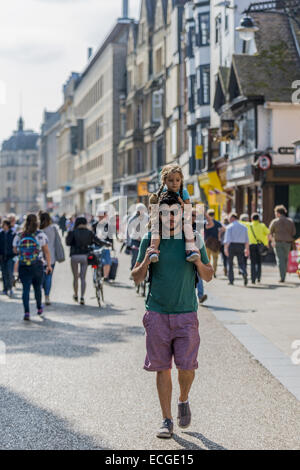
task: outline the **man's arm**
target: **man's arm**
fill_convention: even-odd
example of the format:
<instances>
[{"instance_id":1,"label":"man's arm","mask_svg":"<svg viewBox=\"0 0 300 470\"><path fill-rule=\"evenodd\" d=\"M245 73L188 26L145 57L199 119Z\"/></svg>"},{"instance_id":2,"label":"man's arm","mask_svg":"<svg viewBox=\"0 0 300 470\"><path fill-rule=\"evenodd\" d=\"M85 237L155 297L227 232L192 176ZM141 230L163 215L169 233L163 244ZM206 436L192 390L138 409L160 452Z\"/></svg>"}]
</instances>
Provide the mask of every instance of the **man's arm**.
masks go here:
<instances>
[{"instance_id":1,"label":"man's arm","mask_svg":"<svg viewBox=\"0 0 300 470\"><path fill-rule=\"evenodd\" d=\"M131 273L134 281L136 285L137 285L144 281L145 277L146 279L148 269L150 262L149 256L153 253L155 253L159 254L159 250L156 250L150 247L146 250L146 253L144 259L142 263L136 262L135 266Z\"/></svg>"},{"instance_id":2,"label":"man's arm","mask_svg":"<svg viewBox=\"0 0 300 470\"><path fill-rule=\"evenodd\" d=\"M213 268L209 262L209 264L205 264L201 261L201 257L199 260L194 263L197 269L197 271L202 280L206 280L204 281L209 282L212 280L214 271Z\"/></svg>"}]
</instances>

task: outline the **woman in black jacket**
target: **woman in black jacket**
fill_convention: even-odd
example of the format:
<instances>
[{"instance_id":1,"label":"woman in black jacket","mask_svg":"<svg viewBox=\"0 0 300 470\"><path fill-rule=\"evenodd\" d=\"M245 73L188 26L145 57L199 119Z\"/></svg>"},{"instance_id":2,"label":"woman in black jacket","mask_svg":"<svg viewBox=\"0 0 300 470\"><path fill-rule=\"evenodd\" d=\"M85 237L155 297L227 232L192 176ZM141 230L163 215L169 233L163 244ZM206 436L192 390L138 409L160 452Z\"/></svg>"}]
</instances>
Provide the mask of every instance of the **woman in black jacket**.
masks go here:
<instances>
[{"instance_id":1,"label":"woman in black jacket","mask_svg":"<svg viewBox=\"0 0 300 470\"><path fill-rule=\"evenodd\" d=\"M3 229L0 233L0 260L2 273L3 285L3 293L12 297L13 293L12 286L13 288L13 280L14 260L15 254L13 250L13 242L15 235L11 228L11 224L8 219L3 221L2 228Z\"/></svg>"},{"instance_id":2,"label":"woman in black jacket","mask_svg":"<svg viewBox=\"0 0 300 470\"><path fill-rule=\"evenodd\" d=\"M86 288L86 275L88 264L87 258L92 244L101 247L108 244L108 243L99 239L87 226L87 221L85 217L78 217L75 222L74 230L68 232L66 243L70 248L71 265L73 276L73 283L74 293L73 298L77 303L78 299L78 281L80 276L81 286L81 293L80 304L84 306L84 296ZM79 275L78 268L80 264L80 273Z\"/></svg>"}]
</instances>

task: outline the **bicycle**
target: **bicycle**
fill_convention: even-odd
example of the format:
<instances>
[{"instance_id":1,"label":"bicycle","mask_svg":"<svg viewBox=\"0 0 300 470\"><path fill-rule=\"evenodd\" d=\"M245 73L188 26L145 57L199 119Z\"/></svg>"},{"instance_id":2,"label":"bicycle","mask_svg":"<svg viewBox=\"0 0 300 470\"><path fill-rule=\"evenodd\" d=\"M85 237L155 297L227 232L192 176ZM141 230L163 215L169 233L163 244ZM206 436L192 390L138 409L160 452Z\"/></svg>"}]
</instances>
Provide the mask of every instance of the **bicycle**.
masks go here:
<instances>
[{"instance_id":1,"label":"bicycle","mask_svg":"<svg viewBox=\"0 0 300 470\"><path fill-rule=\"evenodd\" d=\"M98 249L93 249L91 253L88 256L88 264L92 266L93 272L93 281L95 289L97 301L100 308L101 308L104 301L103 286L103 277L102 254L102 248Z\"/></svg>"}]
</instances>

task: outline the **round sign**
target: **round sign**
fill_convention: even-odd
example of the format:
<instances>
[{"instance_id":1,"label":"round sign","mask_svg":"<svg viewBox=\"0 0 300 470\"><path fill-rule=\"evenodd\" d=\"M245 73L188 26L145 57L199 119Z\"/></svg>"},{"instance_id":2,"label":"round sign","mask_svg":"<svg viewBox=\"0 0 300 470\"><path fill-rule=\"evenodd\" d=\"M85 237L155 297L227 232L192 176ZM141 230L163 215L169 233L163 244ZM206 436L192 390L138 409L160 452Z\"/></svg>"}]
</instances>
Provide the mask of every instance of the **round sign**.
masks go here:
<instances>
[{"instance_id":1,"label":"round sign","mask_svg":"<svg viewBox=\"0 0 300 470\"><path fill-rule=\"evenodd\" d=\"M271 166L271 158L267 155L263 155L259 157L258 161L258 165L261 170L268 170Z\"/></svg>"}]
</instances>

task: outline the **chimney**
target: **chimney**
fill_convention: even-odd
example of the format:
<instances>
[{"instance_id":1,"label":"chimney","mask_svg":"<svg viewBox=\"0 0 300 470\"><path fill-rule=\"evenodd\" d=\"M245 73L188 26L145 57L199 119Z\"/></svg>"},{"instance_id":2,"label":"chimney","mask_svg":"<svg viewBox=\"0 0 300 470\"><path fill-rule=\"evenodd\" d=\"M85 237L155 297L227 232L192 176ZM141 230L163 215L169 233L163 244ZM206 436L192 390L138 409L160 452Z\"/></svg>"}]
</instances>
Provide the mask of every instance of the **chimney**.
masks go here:
<instances>
[{"instance_id":1,"label":"chimney","mask_svg":"<svg viewBox=\"0 0 300 470\"><path fill-rule=\"evenodd\" d=\"M128 0L123 0L123 18L128 18Z\"/></svg>"},{"instance_id":2,"label":"chimney","mask_svg":"<svg viewBox=\"0 0 300 470\"><path fill-rule=\"evenodd\" d=\"M90 46L88 49L88 59L89 61L93 53L93 50Z\"/></svg>"}]
</instances>

